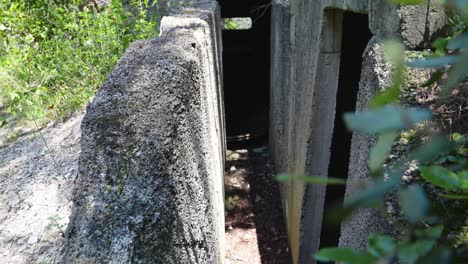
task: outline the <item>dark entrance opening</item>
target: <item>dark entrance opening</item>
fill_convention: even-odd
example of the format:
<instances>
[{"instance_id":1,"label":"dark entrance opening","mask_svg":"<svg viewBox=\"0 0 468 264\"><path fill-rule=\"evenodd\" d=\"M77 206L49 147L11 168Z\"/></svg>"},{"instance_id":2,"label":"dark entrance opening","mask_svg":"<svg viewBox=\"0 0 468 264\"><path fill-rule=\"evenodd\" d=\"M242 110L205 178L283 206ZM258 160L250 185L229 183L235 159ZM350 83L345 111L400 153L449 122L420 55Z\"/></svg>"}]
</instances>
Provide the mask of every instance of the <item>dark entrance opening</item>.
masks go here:
<instances>
[{"instance_id":1,"label":"dark entrance opening","mask_svg":"<svg viewBox=\"0 0 468 264\"><path fill-rule=\"evenodd\" d=\"M269 113L270 59L270 0L219 0L224 26L222 33L223 54L224 102L225 108L226 130L228 145L224 176L225 204L226 263L250 263L254 264L267 263L290 264L290 256L278 184L274 179L275 174L269 154L267 142Z\"/></svg>"},{"instance_id":2,"label":"dark entrance opening","mask_svg":"<svg viewBox=\"0 0 468 264\"><path fill-rule=\"evenodd\" d=\"M222 30L223 52L224 99L225 108L226 128L228 142L251 139L261 137L265 138L268 134L269 104L270 54L270 0L218 0L221 7L221 14L224 19L231 18L250 18L251 28L236 29L236 26Z\"/></svg>"},{"instance_id":3,"label":"dark entrance opening","mask_svg":"<svg viewBox=\"0 0 468 264\"><path fill-rule=\"evenodd\" d=\"M372 36L369 27L368 16L345 11L343 15L343 23L341 57L336 104L336 110L330 160L328 174L331 177L347 178L349 162L352 133L347 130L342 118L345 112L355 111L358 90L361 73L362 60L362 56L367 45ZM327 186L324 215L342 205L344 200L345 186ZM321 233L320 248L337 246L340 234L340 226L329 223L324 219Z\"/></svg>"}]
</instances>

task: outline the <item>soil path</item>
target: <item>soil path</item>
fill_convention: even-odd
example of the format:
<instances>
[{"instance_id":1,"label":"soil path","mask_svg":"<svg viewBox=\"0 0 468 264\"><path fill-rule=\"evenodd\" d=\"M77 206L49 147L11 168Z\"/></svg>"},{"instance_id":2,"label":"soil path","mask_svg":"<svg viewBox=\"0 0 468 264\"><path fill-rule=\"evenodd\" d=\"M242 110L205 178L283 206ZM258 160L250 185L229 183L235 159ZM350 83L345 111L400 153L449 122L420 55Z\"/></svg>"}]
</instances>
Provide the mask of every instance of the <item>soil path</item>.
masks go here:
<instances>
[{"instance_id":1,"label":"soil path","mask_svg":"<svg viewBox=\"0 0 468 264\"><path fill-rule=\"evenodd\" d=\"M290 255L287 240L278 184L274 179L274 171L268 153L266 145L252 148L228 151L225 176L226 238L226 264L290 264Z\"/></svg>"}]
</instances>

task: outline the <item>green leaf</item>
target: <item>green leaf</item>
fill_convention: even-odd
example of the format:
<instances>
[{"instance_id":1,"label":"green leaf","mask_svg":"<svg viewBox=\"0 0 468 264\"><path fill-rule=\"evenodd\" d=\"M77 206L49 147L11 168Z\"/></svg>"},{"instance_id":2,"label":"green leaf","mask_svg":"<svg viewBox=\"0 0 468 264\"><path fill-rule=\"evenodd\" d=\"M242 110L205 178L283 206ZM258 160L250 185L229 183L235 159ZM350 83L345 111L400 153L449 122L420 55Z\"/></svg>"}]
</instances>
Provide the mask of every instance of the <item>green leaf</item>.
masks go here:
<instances>
[{"instance_id":1,"label":"green leaf","mask_svg":"<svg viewBox=\"0 0 468 264\"><path fill-rule=\"evenodd\" d=\"M439 164L443 164L447 162L447 160L448 160L446 156L442 156L444 157L441 157L434 163Z\"/></svg>"},{"instance_id":2,"label":"green leaf","mask_svg":"<svg viewBox=\"0 0 468 264\"><path fill-rule=\"evenodd\" d=\"M453 147L450 141L448 141L445 137L441 136L434 136L429 143L423 145L418 148L413 152L409 154L409 160L417 160L422 163L427 162L431 162L435 158L441 154L450 151Z\"/></svg>"},{"instance_id":3,"label":"green leaf","mask_svg":"<svg viewBox=\"0 0 468 264\"><path fill-rule=\"evenodd\" d=\"M16 99L16 98L20 98L20 95L17 93L13 91L9 93L10 100L12 100L12 101Z\"/></svg>"},{"instance_id":4,"label":"green leaf","mask_svg":"<svg viewBox=\"0 0 468 264\"><path fill-rule=\"evenodd\" d=\"M320 250L316 255L315 253L315 259L319 261L333 261L342 263L347 264L371 264L376 263L378 259L366 252L355 250L357 249L345 248L325 248Z\"/></svg>"},{"instance_id":5,"label":"green leaf","mask_svg":"<svg viewBox=\"0 0 468 264\"><path fill-rule=\"evenodd\" d=\"M443 85L443 87L438 99L440 101L445 99L450 95L452 90L456 87L457 84L465 78L468 74L468 51L467 51L461 55L458 61L449 71L446 80Z\"/></svg>"},{"instance_id":6,"label":"green leaf","mask_svg":"<svg viewBox=\"0 0 468 264\"><path fill-rule=\"evenodd\" d=\"M445 248L438 248L429 253L428 255L424 257L419 259L417 263L420 264L436 264L453 263L452 260L452 252L450 248L449 248L443 247Z\"/></svg>"},{"instance_id":7,"label":"green leaf","mask_svg":"<svg viewBox=\"0 0 468 264\"><path fill-rule=\"evenodd\" d=\"M435 243L435 241L431 240L420 240L413 243L407 242L401 243L398 247L398 255L400 260L406 264L412 264L416 262L419 258L424 256L428 253L429 253Z\"/></svg>"},{"instance_id":8,"label":"green leaf","mask_svg":"<svg viewBox=\"0 0 468 264\"><path fill-rule=\"evenodd\" d=\"M436 70L431 76L429 80L425 82L422 86L424 87L428 87L441 80L443 76L444 72L440 70Z\"/></svg>"},{"instance_id":9,"label":"green leaf","mask_svg":"<svg viewBox=\"0 0 468 264\"><path fill-rule=\"evenodd\" d=\"M442 234L444 229L443 225L437 225L432 227L424 229L418 229L414 231L414 233L418 238L425 239L432 239L436 240L439 239Z\"/></svg>"},{"instance_id":10,"label":"green leaf","mask_svg":"<svg viewBox=\"0 0 468 264\"><path fill-rule=\"evenodd\" d=\"M464 170L466 171L462 171L457 174L460 182L460 187L463 189L468 189L468 171Z\"/></svg>"},{"instance_id":11,"label":"green leaf","mask_svg":"<svg viewBox=\"0 0 468 264\"><path fill-rule=\"evenodd\" d=\"M461 34L452 38L448 43L447 48L451 50L460 49L466 48L468 45L468 33L465 33Z\"/></svg>"},{"instance_id":12,"label":"green leaf","mask_svg":"<svg viewBox=\"0 0 468 264\"><path fill-rule=\"evenodd\" d=\"M281 182L286 182L295 180L300 181L302 181L309 184L313 184L332 185L345 185L346 183L346 179L328 177L316 176L296 176L284 174L276 176L276 179Z\"/></svg>"},{"instance_id":13,"label":"green leaf","mask_svg":"<svg viewBox=\"0 0 468 264\"><path fill-rule=\"evenodd\" d=\"M396 247L396 241L392 238L388 236L381 235L379 234L373 233L369 235L367 247L369 252L376 257L383 258L387 257L392 255Z\"/></svg>"},{"instance_id":14,"label":"green leaf","mask_svg":"<svg viewBox=\"0 0 468 264\"><path fill-rule=\"evenodd\" d=\"M232 18L225 18L224 21L224 29L228 29L233 30L231 29L236 29L238 28L238 24L234 21L233 20Z\"/></svg>"},{"instance_id":15,"label":"green leaf","mask_svg":"<svg viewBox=\"0 0 468 264\"><path fill-rule=\"evenodd\" d=\"M401 5L415 5L420 4L425 0L391 0L393 3Z\"/></svg>"},{"instance_id":16,"label":"green leaf","mask_svg":"<svg viewBox=\"0 0 468 264\"><path fill-rule=\"evenodd\" d=\"M394 132L392 133L385 133L379 136L379 137L376 144L371 150L369 160L369 167L371 172L375 172L379 170L385 161L391 149L393 143L397 137L399 135L398 134Z\"/></svg>"},{"instance_id":17,"label":"green leaf","mask_svg":"<svg viewBox=\"0 0 468 264\"><path fill-rule=\"evenodd\" d=\"M461 59L461 57L457 55L448 55L446 56L436 57L417 60L413 60L406 62L406 65L413 68L437 68L442 67L448 65L453 65L458 63Z\"/></svg>"},{"instance_id":18,"label":"green leaf","mask_svg":"<svg viewBox=\"0 0 468 264\"><path fill-rule=\"evenodd\" d=\"M432 46L436 49L442 51L446 48L450 40L450 37L438 37L432 44Z\"/></svg>"},{"instance_id":19,"label":"green leaf","mask_svg":"<svg viewBox=\"0 0 468 264\"><path fill-rule=\"evenodd\" d=\"M452 135L452 139L456 142L460 142L464 140L464 136L459 133L453 133Z\"/></svg>"},{"instance_id":20,"label":"green leaf","mask_svg":"<svg viewBox=\"0 0 468 264\"><path fill-rule=\"evenodd\" d=\"M468 1L466 0L446 0L447 4L450 5L451 5L459 9L461 9L468 8Z\"/></svg>"},{"instance_id":21,"label":"green leaf","mask_svg":"<svg viewBox=\"0 0 468 264\"><path fill-rule=\"evenodd\" d=\"M398 101L400 94L400 83L397 83L393 82L393 84L388 88L382 92L377 95L373 97L370 104L371 108L375 108L382 107L382 106L390 104L395 103Z\"/></svg>"},{"instance_id":22,"label":"green leaf","mask_svg":"<svg viewBox=\"0 0 468 264\"><path fill-rule=\"evenodd\" d=\"M458 200L468 200L468 194L454 194L448 193L450 194L440 194L441 197L449 199Z\"/></svg>"},{"instance_id":23,"label":"green leaf","mask_svg":"<svg viewBox=\"0 0 468 264\"><path fill-rule=\"evenodd\" d=\"M357 132L372 134L391 132L404 129L417 123L431 118L431 111L416 108L404 109L394 105L389 105L380 108L365 112L347 113L343 116L349 130Z\"/></svg>"},{"instance_id":24,"label":"green leaf","mask_svg":"<svg viewBox=\"0 0 468 264\"><path fill-rule=\"evenodd\" d=\"M427 181L435 185L449 190L454 189L461 187L459 179L455 173L441 166L431 166L427 167L421 167L421 176Z\"/></svg>"},{"instance_id":25,"label":"green leaf","mask_svg":"<svg viewBox=\"0 0 468 264\"><path fill-rule=\"evenodd\" d=\"M453 163L457 161L457 158L456 157L452 155L448 155L447 158L447 160Z\"/></svg>"},{"instance_id":26,"label":"green leaf","mask_svg":"<svg viewBox=\"0 0 468 264\"><path fill-rule=\"evenodd\" d=\"M414 184L403 190L399 190L399 202L403 212L404 212L410 222L414 223L422 220L425 218L430 206L429 202L422 188L418 185Z\"/></svg>"},{"instance_id":27,"label":"green leaf","mask_svg":"<svg viewBox=\"0 0 468 264\"><path fill-rule=\"evenodd\" d=\"M402 65L404 61L404 48L402 44L399 40L394 39L390 39L385 41L383 46L385 58L397 67Z\"/></svg>"},{"instance_id":28,"label":"green leaf","mask_svg":"<svg viewBox=\"0 0 468 264\"><path fill-rule=\"evenodd\" d=\"M466 156L468 155L468 148L467 148L462 147L458 149L457 152L458 154Z\"/></svg>"}]
</instances>

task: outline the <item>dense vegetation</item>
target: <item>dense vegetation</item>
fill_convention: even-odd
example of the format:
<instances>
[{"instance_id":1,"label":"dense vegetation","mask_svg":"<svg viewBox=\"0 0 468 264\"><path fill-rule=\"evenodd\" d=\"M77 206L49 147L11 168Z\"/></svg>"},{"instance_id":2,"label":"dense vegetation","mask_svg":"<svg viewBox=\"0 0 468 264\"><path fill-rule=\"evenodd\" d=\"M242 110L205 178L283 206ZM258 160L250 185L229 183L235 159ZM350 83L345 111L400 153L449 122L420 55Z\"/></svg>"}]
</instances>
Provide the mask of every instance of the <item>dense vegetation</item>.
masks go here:
<instances>
[{"instance_id":1,"label":"dense vegetation","mask_svg":"<svg viewBox=\"0 0 468 264\"><path fill-rule=\"evenodd\" d=\"M147 10L157 1L140 0L134 1L111 0L108 5L98 5L96 1L82 0L0 0L0 127L7 122L30 119L40 123L64 118L83 107L112 69L126 48L133 40L151 38L157 35L155 17L149 17Z\"/></svg>"}]
</instances>

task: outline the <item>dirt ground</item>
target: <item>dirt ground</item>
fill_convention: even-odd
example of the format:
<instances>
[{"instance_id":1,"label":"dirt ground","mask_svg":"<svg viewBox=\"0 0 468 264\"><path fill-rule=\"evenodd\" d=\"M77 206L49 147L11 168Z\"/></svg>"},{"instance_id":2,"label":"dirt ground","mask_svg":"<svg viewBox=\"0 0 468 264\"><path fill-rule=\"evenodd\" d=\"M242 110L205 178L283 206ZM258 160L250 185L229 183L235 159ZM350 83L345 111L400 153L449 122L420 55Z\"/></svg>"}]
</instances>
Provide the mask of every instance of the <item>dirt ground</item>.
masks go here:
<instances>
[{"instance_id":1,"label":"dirt ground","mask_svg":"<svg viewBox=\"0 0 468 264\"><path fill-rule=\"evenodd\" d=\"M274 179L274 172L269 158L267 146L259 145L242 149L228 150L225 175L226 239L226 264L233 264L247 263L252 264L290 264L290 255L287 240L278 184Z\"/></svg>"},{"instance_id":2,"label":"dirt ground","mask_svg":"<svg viewBox=\"0 0 468 264\"><path fill-rule=\"evenodd\" d=\"M74 180L78 172L78 160L80 153L80 125L83 115L79 115L56 125L37 131L33 130L22 134L16 141L0 147L0 263L56 263L60 258L60 252L63 246L63 237L71 210L71 196ZM0 129L0 137L8 134L5 127Z\"/></svg>"}]
</instances>

